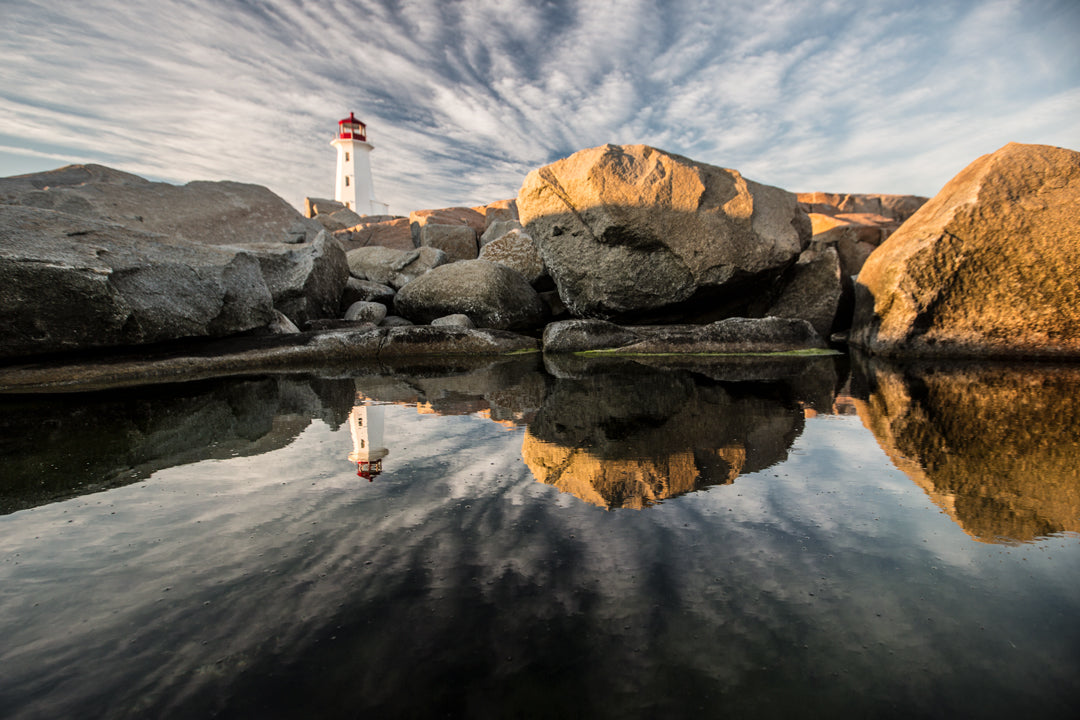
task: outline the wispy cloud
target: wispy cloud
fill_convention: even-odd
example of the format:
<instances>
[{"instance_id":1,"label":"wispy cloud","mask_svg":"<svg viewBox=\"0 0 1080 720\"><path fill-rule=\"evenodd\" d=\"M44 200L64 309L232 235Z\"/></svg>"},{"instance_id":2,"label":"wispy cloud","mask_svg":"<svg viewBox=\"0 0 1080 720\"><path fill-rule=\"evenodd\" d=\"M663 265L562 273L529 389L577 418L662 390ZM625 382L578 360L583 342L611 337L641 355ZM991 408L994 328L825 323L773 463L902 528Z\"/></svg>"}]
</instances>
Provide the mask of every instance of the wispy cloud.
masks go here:
<instances>
[{"instance_id":1,"label":"wispy cloud","mask_svg":"<svg viewBox=\"0 0 1080 720\"><path fill-rule=\"evenodd\" d=\"M737 168L754 179L796 189L933 193L965 163L1012 140L1080 147L1080 8L1067 0L924 3L786 0L715 2L469 0L363 0L352 2L164 0L145 6L98 0L63 6L28 0L6 2L0 38L0 147L39 160L43 169L59 159L94 160L140 174L176 181L226 178L265 184L297 205L303 196L330 194L334 154L328 143L338 118L353 110L367 121L376 150L372 158L377 193L397 211L452 204L475 204L513 196L527 170L581 148L607 142L645 142L707 162Z\"/></svg>"}]
</instances>

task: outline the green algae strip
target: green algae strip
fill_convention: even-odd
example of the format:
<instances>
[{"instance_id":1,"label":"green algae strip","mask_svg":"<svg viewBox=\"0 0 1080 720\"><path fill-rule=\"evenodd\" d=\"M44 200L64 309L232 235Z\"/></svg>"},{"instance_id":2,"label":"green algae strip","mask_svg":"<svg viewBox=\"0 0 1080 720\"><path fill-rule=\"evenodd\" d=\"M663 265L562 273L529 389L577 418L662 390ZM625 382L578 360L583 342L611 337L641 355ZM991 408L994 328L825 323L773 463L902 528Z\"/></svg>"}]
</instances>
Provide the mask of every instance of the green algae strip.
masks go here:
<instances>
[{"instance_id":1,"label":"green algae strip","mask_svg":"<svg viewBox=\"0 0 1080 720\"><path fill-rule=\"evenodd\" d=\"M598 357L816 357L842 355L840 351L824 348L808 348L784 351L764 352L696 352L690 353L668 352L625 352L617 349L607 349L591 350L574 352L573 355Z\"/></svg>"}]
</instances>

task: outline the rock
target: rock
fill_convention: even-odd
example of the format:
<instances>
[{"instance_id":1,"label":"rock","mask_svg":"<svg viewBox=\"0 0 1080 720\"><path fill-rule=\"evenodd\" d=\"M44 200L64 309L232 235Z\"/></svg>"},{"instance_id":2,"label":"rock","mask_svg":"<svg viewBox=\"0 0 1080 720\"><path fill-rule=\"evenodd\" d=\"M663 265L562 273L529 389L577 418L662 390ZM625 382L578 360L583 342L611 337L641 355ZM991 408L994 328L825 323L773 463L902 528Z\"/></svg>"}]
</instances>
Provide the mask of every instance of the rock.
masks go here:
<instances>
[{"instance_id":1,"label":"rock","mask_svg":"<svg viewBox=\"0 0 1080 720\"><path fill-rule=\"evenodd\" d=\"M569 315L567 308L559 296L557 291L552 291L539 291L538 294L546 309L546 316L550 319L555 320L562 319Z\"/></svg>"},{"instance_id":2,"label":"rock","mask_svg":"<svg viewBox=\"0 0 1080 720\"><path fill-rule=\"evenodd\" d=\"M373 302L359 301L352 304L346 311L344 315L344 319L350 321L357 321L370 322L377 325L387 316L387 307L381 303Z\"/></svg>"},{"instance_id":3,"label":"rock","mask_svg":"<svg viewBox=\"0 0 1080 720\"><path fill-rule=\"evenodd\" d=\"M919 209L929 199L921 196L886 194L861 194L812 192L797 194L798 200L806 212L834 216L840 214L871 214L887 218L899 225L905 221Z\"/></svg>"},{"instance_id":4,"label":"rock","mask_svg":"<svg viewBox=\"0 0 1080 720\"><path fill-rule=\"evenodd\" d=\"M308 322L304 327L304 332L318 332L342 330L351 330L372 329L376 327L376 324L365 320L350 320L342 318L329 318L325 319L319 319Z\"/></svg>"},{"instance_id":5,"label":"rock","mask_svg":"<svg viewBox=\"0 0 1080 720\"><path fill-rule=\"evenodd\" d=\"M394 300L396 312L418 323L428 323L442 316L459 313L468 315L477 327L502 329L525 328L538 325L543 319L543 306L536 292L520 274L502 265L484 260L471 260L440 266L401 288Z\"/></svg>"},{"instance_id":6,"label":"rock","mask_svg":"<svg viewBox=\"0 0 1080 720\"><path fill-rule=\"evenodd\" d=\"M466 328L473 328L475 326L468 316L463 314L453 314L432 320L430 326L452 326Z\"/></svg>"},{"instance_id":7,"label":"rock","mask_svg":"<svg viewBox=\"0 0 1080 720\"><path fill-rule=\"evenodd\" d=\"M779 297L765 314L769 316L783 318L797 318L807 320L821 338L829 338L838 320L838 313L844 293L840 261L835 248L826 247L820 251L806 250L794 267ZM849 325L850 315L838 324L845 328Z\"/></svg>"},{"instance_id":8,"label":"rock","mask_svg":"<svg viewBox=\"0 0 1080 720\"><path fill-rule=\"evenodd\" d=\"M363 280L349 276L341 298L342 311L357 301L377 302L391 308L395 292L394 288L367 280Z\"/></svg>"},{"instance_id":9,"label":"rock","mask_svg":"<svg viewBox=\"0 0 1080 720\"><path fill-rule=\"evenodd\" d=\"M478 250L476 232L468 225L451 225L425 224L419 230L418 234L413 237L418 239L418 247L429 247L439 249L445 253L449 262L476 259Z\"/></svg>"},{"instance_id":10,"label":"rock","mask_svg":"<svg viewBox=\"0 0 1080 720\"><path fill-rule=\"evenodd\" d=\"M301 326L313 319L338 316L340 300L349 276L349 271L345 253L335 239L323 230L312 242L301 245L286 245L266 243L249 244L238 246L258 259L265 282L272 295L275 308L290 318L296 325Z\"/></svg>"},{"instance_id":11,"label":"rock","mask_svg":"<svg viewBox=\"0 0 1080 720\"><path fill-rule=\"evenodd\" d=\"M387 328L385 338L378 352L379 360L390 361L396 358L424 355L450 356L455 355L483 355L517 353L538 350L539 343L535 339L496 329L472 329L450 326L436 326L424 325L418 326Z\"/></svg>"},{"instance_id":12,"label":"rock","mask_svg":"<svg viewBox=\"0 0 1080 720\"><path fill-rule=\"evenodd\" d=\"M347 253L350 271L353 276L397 288L401 287L435 267L445 264L447 260L445 253L435 248L418 248L410 251L398 250L376 246L353 249Z\"/></svg>"},{"instance_id":13,"label":"rock","mask_svg":"<svg viewBox=\"0 0 1080 720\"><path fill-rule=\"evenodd\" d=\"M810 251L819 253L826 248L832 248L837 252L842 274L847 278L858 274L869 256L878 245L860 239L860 232L857 226L842 222L828 229L814 235L811 242Z\"/></svg>"},{"instance_id":14,"label":"rock","mask_svg":"<svg viewBox=\"0 0 1080 720\"><path fill-rule=\"evenodd\" d=\"M775 353L825 348L823 340L806 320L769 317L761 319L732 318L706 325L622 326L605 321L581 319L549 323L543 332L543 348L545 353L564 353L594 351L609 351L628 354L755 353Z\"/></svg>"},{"instance_id":15,"label":"rock","mask_svg":"<svg viewBox=\"0 0 1080 720\"><path fill-rule=\"evenodd\" d=\"M248 251L230 247L219 247L137 231L118 224L36 208L0 205L0 327L0 357L12 357L89 348L151 343L180 338L227 335L263 327L274 319L272 298L256 258Z\"/></svg>"},{"instance_id":16,"label":"rock","mask_svg":"<svg viewBox=\"0 0 1080 720\"><path fill-rule=\"evenodd\" d=\"M521 229L514 229L484 246L480 253L480 259L499 263L519 272L533 286L548 274L539 252L531 237Z\"/></svg>"},{"instance_id":17,"label":"rock","mask_svg":"<svg viewBox=\"0 0 1080 720\"><path fill-rule=\"evenodd\" d=\"M484 216L485 224L484 228L480 231L482 235L492 224L496 222L512 220L516 221L519 219L516 201L516 198L511 198L494 202L482 207L472 208Z\"/></svg>"},{"instance_id":18,"label":"rock","mask_svg":"<svg viewBox=\"0 0 1080 720\"><path fill-rule=\"evenodd\" d=\"M387 315L380 324L383 327L403 327L412 326L415 324L408 319L395 315Z\"/></svg>"},{"instance_id":19,"label":"rock","mask_svg":"<svg viewBox=\"0 0 1080 720\"><path fill-rule=\"evenodd\" d=\"M491 222L479 240L479 246L481 249L491 242L505 235L513 230L522 228L521 223L515 219Z\"/></svg>"},{"instance_id":20,"label":"rock","mask_svg":"<svg viewBox=\"0 0 1080 720\"><path fill-rule=\"evenodd\" d=\"M1080 233L1080 152L1055 147L1012 143L989 155L983 156L964 169L870 256L858 277L855 319L850 341L872 352L888 355L927 356L1073 357L1080 355Z\"/></svg>"},{"instance_id":21,"label":"rock","mask_svg":"<svg viewBox=\"0 0 1080 720\"><path fill-rule=\"evenodd\" d=\"M364 218L362 222L348 229L347 236L343 241L346 250L369 246L380 246L410 251L415 247L413 242L411 229L408 219L403 217L395 217L375 222L371 222L369 218Z\"/></svg>"},{"instance_id":22,"label":"rock","mask_svg":"<svg viewBox=\"0 0 1080 720\"><path fill-rule=\"evenodd\" d=\"M273 318L266 328L270 334L286 335L295 334L300 333L300 329L285 315L277 310L273 310Z\"/></svg>"},{"instance_id":23,"label":"rock","mask_svg":"<svg viewBox=\"0 0 1080 720\"><path fill-rule=\"evenodd\" d=\"M337 201L321 198L316 198L306 197L304 215L308 218L314 218L320 214L331 214L346 209L346 204Z\"/></svg>"},{"instance_id":24,"label":"rock","mask_svg":"<svg viewBox=\"0 0 1080 720\"><path fill-rule=\"evenodd\" d=\"M304 219L294 208L265 187L233 182L192 182L182 186L148 180L98 165L72 165L52 171L0 179L0 203L59 210L71 214L126 225L135 230L162 234L173 238L215 245L261 242L288 243L311 241L321 229L317 222Z\"/></svg>"},{"instance_id":25,"label":"rock","mask_svg":"<svg viewBox=\"0 0 1080 720\"><path fill-rule=\"evenodd\" d=\"M574 315L606 318L633 317L640 322L644 313L694 305L697 310L745 301L748 288L771 282L798 258L811 238L810 222L791 193L745 179L736 171L706 165L642 145L624 146L609 145L581 151L528 174L518 196L519 214L527 232L533 237L567 307Z\"/></svg>"},{"instance_id":26,"label":"rock","mask_svg":"<svg viewBox=\"0 0 1080 720\"><path fill-rule=\"evenodd\" d=\"M333 232L348 229L363 222L362 217L350 209L344 208L329 214L320 213L315 216L316 221L320 223L326 231Z\"/></svg>"},{"instance_id":27,"label":"rock","mask_svg":"<svg viewBox=\"0 0 1080 720\"><path fill-rule=\"evenodd\" d=\"M486 228L486 216L475 208L457 207L439 209L418 210L410 213L409 219L413 232L414 243L418 248L420 244L420 229L429 224L458 226L466 225L472 228L478 237Z\"/></svg>"}]
</instances>

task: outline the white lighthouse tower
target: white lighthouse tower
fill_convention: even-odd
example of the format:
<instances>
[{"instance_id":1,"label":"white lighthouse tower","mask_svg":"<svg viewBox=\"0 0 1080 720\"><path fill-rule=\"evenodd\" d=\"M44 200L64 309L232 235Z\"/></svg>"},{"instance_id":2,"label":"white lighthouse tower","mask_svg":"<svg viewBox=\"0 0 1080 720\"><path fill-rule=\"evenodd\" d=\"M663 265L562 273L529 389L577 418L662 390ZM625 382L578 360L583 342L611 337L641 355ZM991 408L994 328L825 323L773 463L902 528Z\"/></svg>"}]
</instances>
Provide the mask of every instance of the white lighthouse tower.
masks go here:
<instances>
[{"instance_id":1,"label":"white lighthouse tower","mask_svg":"<svg viewBox=\"0 0 1080 720\"><path fill-rule=\"evenodd\" d=\"M339 134L331 143L338 150L334 201L344 203L347 208L361 215L374 214L388 214L389 210L388 205L375 199L370 164L369 155L374 146L367 141L365 124L358 120L351 111L349 117L339 121Z\"/></svg>"},{"instance_id":2,"label":"white lighthouse tower","mask_svg":"<svg viewBox=\"0 0 1080 720\"><path fill-rule=\"evenodd\" d=\"M357 463L357 475L371 481L382 472L382 459L388 455L389 451L383 444L384 407L380 406L357 405L351 410L348 421L354 449L347 455L350 461Z\"/></svg>"}]
</instances>

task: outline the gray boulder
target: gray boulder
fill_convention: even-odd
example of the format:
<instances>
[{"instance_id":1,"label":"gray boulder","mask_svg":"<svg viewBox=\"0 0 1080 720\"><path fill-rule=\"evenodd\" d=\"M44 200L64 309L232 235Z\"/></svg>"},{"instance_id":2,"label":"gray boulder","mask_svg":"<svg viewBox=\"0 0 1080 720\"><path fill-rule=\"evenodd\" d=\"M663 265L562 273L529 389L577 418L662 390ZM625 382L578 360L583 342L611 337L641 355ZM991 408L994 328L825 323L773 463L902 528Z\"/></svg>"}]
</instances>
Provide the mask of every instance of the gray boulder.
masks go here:
<instances>
[{"instance_id":1,"label":"gray boulder","mask_svg":"<svg viewBox=\"0 0 1080 720\"><path fill-rule=\"evenodd\" d=\"M825 343L806 320L768 317L758 319L732 318L705 325L623 326L600 320L569 320L549 324L544 331L543 348L546 353L562 353L596 351L614 351L630 354L689 354L693 353L732 354L772 353L825 348Z\"/></svg>"},{"instance_id":2,"label":"gray boulder","mask_svg":"<svg viewBox=\"0 0 1080 720\"><path fill-rule=\"evenodd\" d=\"M315 220L321 224L323 228L331 232L341 231L363 223L363 218L353 211L347 208L343 208L332 213L320 213L315 216Z\"/></svg>"},{"instance_id":3,"label":"gray boulder","mask_svg":"<svg viewBox=\"0 0 1080 720\"><path fill-rule=\"evenodd\" d=\"M811 323L818 334L827 339L838 320L838 313L844 293L840 259L835 248L826 246L820 251L808 250L800 257L780 295L765 314L769 316L785 318L801 318Z\"/></svg>"},{"instance_id":4,"label":"gray boulder","mask_svg":"<svg viewBox=\"0 0 1080 720\"><path fill-rule=\"evenodd\" d=\"M231 182L192 182L182 186L156 182L98 165L72 165L57 170L0 179L0 203L58 210L69 214L122 224L139 231L163 234L173 238L215 245L261 242L290 243L311 241L321 229L318 223L304 218L284 200L263 186Z\"/></svg>"},{"instance_id":5,"label":"gray boulder","mask_svg":"<svg viewBox=\"0 0 1080 720\"><path fill-rule=\"evenodd\" d=\"M736 171L708 165L642 145L606 146L585 150L529 173L518 195L518 212L526 231L533 237L567 307L578 316L609 318L631 317L692 305L696 311L743 300L749 288L769 284L794 263L811 239L811 223L792 193L748 180Z\"/></svg>"},{"instance_id":6,"label":"gray boulder","mask_svg":"<svg viewBox=\"0 0 1080 720\"><path fill-rule=\"evenodd\" d=\"M350 273L356 278L368 280L396 288L400 288L432 269L448 262L446 254L435 248L428 247L411 250L402 250L378 246L368 246L348 251L347 256Z\"/></svg>"},{"instance_id":7,"label":"gray boulder","mask_svg":"<svg viewBox=\"0 0 1080 720\"><path fill-rule=\"evenodd\" d=\"M348 308L344 314L344 319L348 321L357 321L370 322L377 325L387 316L387 307L381 303L373 302L359 301L354 303Z\"/></svg>"},{"instance_id":8,"label":"gray boulder","mask_svg":"<svg viewBox=\"0 0 1080 720\"><path fill-rule=\"evenodd\" d=\"M469 225L446 225L429 223L422 226L419 231L419 246L436 248L445 252L450 262L475 259L478 253L477 238L476 232Z\"/></svg>"},{"instance_id":9,"label":"gray boulder","mask_svg":"<svg viewBox=\"0 0 1080 720\"><path fill-rule=\"evenodd\" d=\"M390 307L392 304L395 291L392 287L371 281L358 279L350 276L347 280L341 299L341 305L343 310L358 301L377 302Z\"/></svg>"},{"instance_id":10,"label":"gray boulder","mask_svg":"<svg viewBox=\"0 0 1080 720\"><path fill-rule=\"evenodd\" d=\"M345 253L336 240L323 230L312 242L299 245L260 243L248 244L237 248L249 253L258 259L266 284L272 295L275 308L283 313L299 326L318 318L337 317L340 307L340 300L349 276L349 271Z\"/></svg>"},{"instance_id":11,"label":"gray boulder","mask_svg":"<svg viewBox=\"0 0 1080 720\"><path fill-rule=\"evenodd\" d=\"M511 219L507 220L497 220L489 223L486 230L481 236L479 240L479 245L481 249L491 242L502 237L513 230L522 228L521 223L516 219Z\"/></svg>"},{"instance_id":12,"label":"gray boulder","mask_svg":"<svg viewBox=\"0 0 1080 720\"><path fill-rule=\"evenodd\" d=\"M274 320L273 301L258 260L252 253L235 247L219 247L139 231L114 223L37 208L0 205L0 327L0 358L99 347L145 344L180 338L229 335L263 327Z\"/></svg>"},{"instance_id":13,"label":"gray boulder","mask_svg":"<svg viewBox=\"0 0 1080 720\"><path fill-rule=\"evenodd\" d=\"M525 328L538 325L543 320L543 305L536 292L521 274L505 266L485 260L473 260L439 266L400 289L395 299L395 308L397 313L421 324L429 323L436 318L459 313L467 315L477 327L502 329Z\"/></svg>"},{"instance_id":14,"label":"gray boulder","mask_svg":"<svg viewBox=\"0 0 1080 720\"><path fill-rule=\"evenodd\" d=\"M432 320L430 325L438 327L445 326L452 326L466 328L473 328L475 326L469 317L463 314L453 314Z\"/></svg>"},{"instance_id":15,"label":"gray boulder","mask_svg":"<svg viewBox=\"0 0 1080 720\"><path fill-rule=\"evenodd\" d=\"M387 315L379 325L383 327L407 327L416 325L411 321L398 315Z\"/></svg>"},{"instance_id":16,"label":"gray boulder","mask_svg":"<svg viewBox=\"0 0 1080 720\"><path fill-rule=\"evenodd\" d=\"M513 229L485 245L480 252L480 259L496 262L511 268L523 275L529 283L535 285L538 281L547 276L547 271L542 258L533 240L527 233L520 229Z\"/></svg>"}]
</instances>

